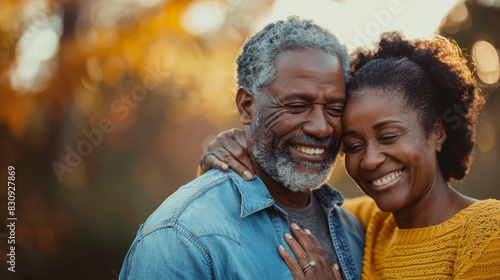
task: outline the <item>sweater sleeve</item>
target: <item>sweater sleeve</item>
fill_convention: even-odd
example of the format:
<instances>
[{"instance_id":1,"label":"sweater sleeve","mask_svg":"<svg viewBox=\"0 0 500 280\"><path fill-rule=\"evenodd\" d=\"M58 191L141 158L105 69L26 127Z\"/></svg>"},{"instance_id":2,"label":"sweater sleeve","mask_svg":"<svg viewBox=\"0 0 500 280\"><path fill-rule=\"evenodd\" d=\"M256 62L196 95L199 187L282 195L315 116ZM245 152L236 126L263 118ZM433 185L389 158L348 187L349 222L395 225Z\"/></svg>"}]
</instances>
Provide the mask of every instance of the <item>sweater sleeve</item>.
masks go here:
<instances>
[{"instance_id":1,"label":"sweater sleeve","mask_svg":"<svg viewBox=\"0 0 500 280\"><path fill-rule=\"evenodd\" d=\"M198 165L196 175L196 177L198 177L204 174L205 173L201 167L202 166Z\"/></svg>"},{"instance_id":2,"label":"sweater sleeve","mask_svg":"<svg viewBox=\"0 0 500 280\"><path fill-rule=\"evenodd\" d=\"M455 271L455 279L500 279L500 201L491 199L487 205L466 219L463 227L464 233L457 259Z\"/></svg>"},{"instance_id":3,"label":"sweater sleeve","mask_svg":"<svg viewBox=\"0 0 500 280\"><path fill-rule=\"evenodd\" d=\"M380 211L372 198L368 196L362 196L354 198L346 198L342 206L342 207L356 216L361 222L366 229L370 221L370 220L375 212Z\"/></svg>"}]
</instances>

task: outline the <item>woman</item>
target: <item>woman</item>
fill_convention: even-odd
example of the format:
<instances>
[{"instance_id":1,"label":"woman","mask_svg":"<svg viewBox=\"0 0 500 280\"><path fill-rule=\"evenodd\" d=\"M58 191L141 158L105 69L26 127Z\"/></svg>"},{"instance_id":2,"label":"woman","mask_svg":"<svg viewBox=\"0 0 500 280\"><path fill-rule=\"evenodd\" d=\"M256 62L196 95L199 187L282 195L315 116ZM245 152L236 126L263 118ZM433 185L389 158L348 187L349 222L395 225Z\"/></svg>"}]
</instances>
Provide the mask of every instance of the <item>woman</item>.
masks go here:
<instances>
[{"instance_id":1,"label":"woman","mask_svg":"<svg viewBox=\"0 0 500 280\"><path fill-rule=\"evenodd\" d=\"M469 172L475 140L475 127L478 111L484 103L476 83L458 47L442 37L426 40L406 40L400 33L384 33L376 50L359 49L353 54L351 79L347 89L347 101L343 115L343 143L346 171L367 196L346 201L344 206L361 220L367 230L362 278L367 279L431 279L500 279L500 201L492 199L480 201L463 195L451 188L450 181L464 179ZM229 166L248 178L252 175L245 158L244 141L240 130L233 130L224 134L211 144L201 161L201 168L217 167L223 169ZM308 230L291 229L297 240L286 239L296 255L321 251ZM297 280L307 277L288 253L279 250ZM230 153L234 158L226 158Z\"/></svg>"}]
</instances>

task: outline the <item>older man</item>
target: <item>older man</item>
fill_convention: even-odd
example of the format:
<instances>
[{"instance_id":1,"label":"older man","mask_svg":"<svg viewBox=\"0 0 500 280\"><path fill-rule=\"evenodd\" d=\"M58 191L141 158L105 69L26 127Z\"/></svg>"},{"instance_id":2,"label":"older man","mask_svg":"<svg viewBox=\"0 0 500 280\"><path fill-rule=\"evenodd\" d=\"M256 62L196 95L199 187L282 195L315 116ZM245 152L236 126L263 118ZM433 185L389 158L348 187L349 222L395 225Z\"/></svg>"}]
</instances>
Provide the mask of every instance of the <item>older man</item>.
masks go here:
<instances>
[{"instance_id":1,"label":"older man","mask_svg":"<svg viewBox=\"0 0 500 280\"><path fill-rule=\"evenodd\" d=\"M339 206L343 199L340 194L325 184L339 149L342 128L340 119L345 103L345 83L349 68L346 50L331 33L310 22L291 17L285 21L270 24L246 42L237 61L239 90L236 95L236 102L251 154L252 164L257 176L248 181L231 171L226 172L211 170L176 191L155 211L141 227L127 255L119 279L289 279L293 277L276 249L280 245L289 249L283 238L291 222L310 229L319 237L331 263L339 266L344 279L356 279L360 278L364 236L363 228L357 220Z\"/></svg>"}]
</instances>

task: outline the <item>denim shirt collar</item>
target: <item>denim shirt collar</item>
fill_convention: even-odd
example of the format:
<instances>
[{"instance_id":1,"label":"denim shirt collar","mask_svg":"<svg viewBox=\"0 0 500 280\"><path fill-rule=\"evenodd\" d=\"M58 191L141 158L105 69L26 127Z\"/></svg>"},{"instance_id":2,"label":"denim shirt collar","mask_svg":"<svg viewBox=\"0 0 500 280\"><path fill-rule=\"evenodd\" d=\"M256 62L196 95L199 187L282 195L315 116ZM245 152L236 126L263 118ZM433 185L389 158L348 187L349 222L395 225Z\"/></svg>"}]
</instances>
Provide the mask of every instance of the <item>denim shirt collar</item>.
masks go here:
<instances>
[{"instance_id":1,"label":"denim shirt collar","mask_svg":"<svg viewBox=\"0 0 500 280\"><path fill-rule=\"evenodd\" d=\"M232 180L236 185L241 195L241 201L240 217L243 218L262 210L275 205L275 203L269 192L267 188L260 178L256 176L251 180L247 181L230 169L227 173Z\"/></svg>"},{"instance_id":2,"label":"denim shirt collar","mask_svg":"<svg viewBox=\"0 0 500 280\"><path fill-rule=\"evenodd\" d=\"M324 185L317 189L313 191L313 195L314 194L316 198L318 198L321 203L328 208L332 207L336 204L339 206L343 203L345 198L344 197L341 193L328 184L324 184Z\"/></svg>"},{"instance_id":3,"label":"denim shirt collar","mask_svg":"<svg viewBox=\"0 0 500 280\"><path fill-rule=\"evenodd\" d=\"M241 202L240 217L243 218L252 214L272 206L277 206L264 183L258 176L254 176L253 180L247 181L230 169L227 173L228 175L236 185L241 195L242 203ZM343 203L344 199L343 195L328 184L324 184L323 186L313 191L313 193L319 200L322 204L328 208L332 207L336 204L340 206Z\"/></svg>"}]
</instances>

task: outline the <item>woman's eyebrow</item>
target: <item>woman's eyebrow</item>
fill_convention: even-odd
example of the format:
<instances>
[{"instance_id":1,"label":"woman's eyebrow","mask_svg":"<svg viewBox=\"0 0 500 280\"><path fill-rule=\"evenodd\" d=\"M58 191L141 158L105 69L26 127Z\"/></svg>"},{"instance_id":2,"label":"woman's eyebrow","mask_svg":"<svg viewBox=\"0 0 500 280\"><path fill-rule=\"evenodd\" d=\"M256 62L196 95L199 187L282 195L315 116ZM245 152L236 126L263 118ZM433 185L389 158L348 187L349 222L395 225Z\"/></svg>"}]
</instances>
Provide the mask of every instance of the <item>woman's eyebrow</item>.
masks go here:
<instances>
[{"instance_id":1,"label":"woman's eyebrow","mask_svg":"<svg viewBox=\"0 0 500 280\"><path fill-rule=\"evenodd\" d=\"M394 120L388 119L390 120L385 120L374 125L373 124L373 129L376 130L377 130L384 126L388 124L395 123L403 124L402 123L400 120Z\"/></svg>"}]
</instances>

